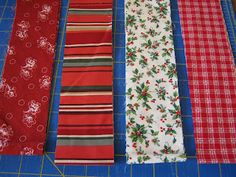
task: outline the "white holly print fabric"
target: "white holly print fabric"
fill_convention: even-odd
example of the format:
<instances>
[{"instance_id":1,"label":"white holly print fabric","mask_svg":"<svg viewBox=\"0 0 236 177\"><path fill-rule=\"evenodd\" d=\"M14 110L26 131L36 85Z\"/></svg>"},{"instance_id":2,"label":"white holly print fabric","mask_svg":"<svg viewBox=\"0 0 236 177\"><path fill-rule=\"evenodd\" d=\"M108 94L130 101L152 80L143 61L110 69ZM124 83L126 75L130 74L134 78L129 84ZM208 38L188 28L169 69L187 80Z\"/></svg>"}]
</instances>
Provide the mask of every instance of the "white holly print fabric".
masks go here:
<instances>
[{"instance_id":1,"label":"white holly print fabric","mask_svg":"<svg viewBox=\"0 0 236 177\"><path fill-rule=\"evenodd\" d=\"M172 24L170 14L170 0L126 0L126 92L126 121L127 125L126 140L127 163L148 163L169 162L184 161L186 160L183 142L182 123L181 119L177 76L173 41Z\"/></svg>"}]
</instances>

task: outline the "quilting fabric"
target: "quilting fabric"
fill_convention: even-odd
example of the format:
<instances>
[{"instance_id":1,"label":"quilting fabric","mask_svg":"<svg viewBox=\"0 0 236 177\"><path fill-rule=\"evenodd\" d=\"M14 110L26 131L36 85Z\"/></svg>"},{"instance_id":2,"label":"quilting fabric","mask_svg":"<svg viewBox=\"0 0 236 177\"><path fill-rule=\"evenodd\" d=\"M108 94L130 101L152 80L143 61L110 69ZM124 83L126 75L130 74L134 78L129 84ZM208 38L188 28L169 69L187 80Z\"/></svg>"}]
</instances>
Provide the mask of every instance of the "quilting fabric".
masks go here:
<instances>
[{"instance_id":1,"label":"quilting fabric","mask_svg":"<svg viewBox=\"0 0 236 177\"><path fill-rule=\"evenodd\" d=\"M126 140L127 163L148 163L169 162L186 161L183 142L182 123L181 118L176 67L173 40L172 27L172 23L170 15L170 0L164 0L160 1L152 0L147 1L139 0L126 0L126 87L127 94L126 99L126 121L127 125Z\"/></svg>"},{"instance_id":2,"label":"quilting fabric","mask_svg":"<svg viewBox=\"0 0 236 177\"><path fill-rule=\"evenodd\" d=\"M179 0L178 3L180 14L182 30L185 46L190 92L192 107L192 111L194 123L196 145L197 151L197 158L199 163L236 163L236 139L235 135L236 131L236 79L235 70L232 53L221 8L220 0L213 0L209 1L195 0L191 1L185 0Z\"/></svg>"},{"instance_id":3,"label":"quilting fabric","mask_svg":"<svg viewBox=\"0 0 236 177\"><path fill-rule=\"evenodd\" d=\"M114 160L113 110L113 70L112 47L112 0L71 0L69 7L66 31L66 43L64 53L64 58L62 78L62 85L60 98L59 117L57 144L55 158L55 163L60 164L99 164L112 164Z\"/></svg>"},{"instance_id":4,"label":"quilting fabric","mask_svg":"<svg viewBox=\"0 0 236 177\"><path fill-rule=\"evenodd\" d=\"M51 82L52 78L53 62L55 55L55 47L57 36L59 14L60 12L60 1L54 0L39 0L41 1L33 0L17 0L16 13L11 37L7 53L3 72L0 84L0 154L20 155L26 155L43 154L43 151L45 142L47 125Z\"/></svg>"}]
</instances>

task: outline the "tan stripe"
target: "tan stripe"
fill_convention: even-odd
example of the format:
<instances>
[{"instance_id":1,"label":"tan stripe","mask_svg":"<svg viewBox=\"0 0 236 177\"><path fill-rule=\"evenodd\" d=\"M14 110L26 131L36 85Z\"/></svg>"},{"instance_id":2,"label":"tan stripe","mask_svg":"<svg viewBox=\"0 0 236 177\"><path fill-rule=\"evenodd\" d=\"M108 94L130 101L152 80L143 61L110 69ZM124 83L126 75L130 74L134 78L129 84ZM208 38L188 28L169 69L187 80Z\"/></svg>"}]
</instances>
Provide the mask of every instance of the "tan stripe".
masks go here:
<instances>
[{"instance_id":1,"label":"tan stripe","mask_svg":"<svg viewBox=\"0 0 236 177\"><path fill-rule=\"evenodd\" d=\"M66 31L77 31L90 30L88 31L97 30L104 30L104 32L112 29L112 26L110 25L108 26L68 26L66 27Z\"/></svg>"},{"instance_id":2,"label":"tan stripe","mask_svg":"<svg viewBox=\"0 0 236 177\"><path fill-rule=\"evenodd\" d=\"M61 95L59 96L90 96L95 95L93 96L98 95L112 95L112 92L64 92L59 94Z\"/></svg>"},{"instance_id":3,"label":"tan stripe","mask_svg":"<svg viewBox=\"0 0 236 177\"><path fill-rule=\"evenodd\" d=\"M113 111L113 109L59 109L59 112L102 112Z\"/></svg>"},{"instance_id":4,"label":"tan stripe","mask_svg":"<svg viewBox=\"0 0 236 177\"><path fill-rule=\"evenodd\" d=\"M72 55L74 56L64 56L64 59L98 59L103 58L108 59L112 59L112 56L81 56L83 57L79 56L76 56Z\"/></svg>"},{"instance_id":5,"label":"tan stripe","mask_svg":"<svg viewBox=\"0 0 236 177\"><path fill-rule=\"evenodd\" d=\"M72 138L83 137L88 138L93 137L91 138L95 137L93 138L100 137L115 137L111 134L106 134L104 135L57 135L58 138L64 138L68 137Z\"/></svg>"},{"instance_id":6,"label":"tan stripe","mask_svg":"<svg viewBox=\"0 0 236 177\"><path fill-rule=\"evenodd\" d=\"M65 163L66 165L66 163L70 164L71 163L76 163L74 164L79 163L87 163L85 164L94 163L114 163L114 160L54 160L55 163Z\"/></svg>"},{"instance_id":7,"label":"tan stripe","mask_svg":"<svg viewBox=\"0 0 236 177\"><path fill-rule=\"evenodd\" d=\"M112 105L61 105L58 107L63 108L95 108L106 107L111 108L114 106Z\"/></svg>"},{"instance_id":8,"label":"tan stripe","mask_svg":"<svg viewBox=\"0 0 236 177\"><path fill-rule=\"evenodd\" d=\"M98 44L94 43L96 44L75 44L65 45L65 47L80 47L93 46L110 46L113 44L111 43L96 43Z\"/></svg>"}]
</instances>

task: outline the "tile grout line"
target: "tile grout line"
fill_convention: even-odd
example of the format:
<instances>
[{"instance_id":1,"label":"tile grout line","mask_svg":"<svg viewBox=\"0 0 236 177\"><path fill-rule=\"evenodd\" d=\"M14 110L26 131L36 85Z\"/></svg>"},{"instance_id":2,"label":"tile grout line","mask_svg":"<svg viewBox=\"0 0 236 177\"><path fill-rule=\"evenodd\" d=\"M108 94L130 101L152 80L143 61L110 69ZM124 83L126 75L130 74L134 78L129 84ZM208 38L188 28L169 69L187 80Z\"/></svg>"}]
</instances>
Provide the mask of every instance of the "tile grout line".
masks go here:
<instances>
[{"instance_id":1,"label":"tile grout line","mask_svg":"<svg viewBox=\"0 0 236 177\"><path fill-rule=\"evenodd\" d=\"M20 162L18 172L18 177L20 177L20 174L23 160L23 156L21 154L20 158Z\"/></svg>"}]
</instances>

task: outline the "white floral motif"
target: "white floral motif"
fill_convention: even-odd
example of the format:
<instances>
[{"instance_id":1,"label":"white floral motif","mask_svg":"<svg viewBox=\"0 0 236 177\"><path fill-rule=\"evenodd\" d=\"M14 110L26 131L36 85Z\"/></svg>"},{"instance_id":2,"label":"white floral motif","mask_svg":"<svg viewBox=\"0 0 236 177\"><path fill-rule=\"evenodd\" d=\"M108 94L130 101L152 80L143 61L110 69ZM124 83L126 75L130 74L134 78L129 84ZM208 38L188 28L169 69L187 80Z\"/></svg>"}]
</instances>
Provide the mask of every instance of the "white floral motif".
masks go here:
<instances>
[{"instance_id":1,"label":"white floral motif","mask_svg":"<svg viewBox=\"0 0 236 177\"><path fill-rule=\"evenodd\" d=\"M20 153L21 155L25 155L30 156L34 154L34 149L29 147L24 147L22 151Z\"/></svg>"},{"instance_id":2,"label":"white floral motif","mask_svg":"<svg viewBox=\"0 0 236 177\"><path fill-rule=\"evenodd\" d=\"M45 22L47 20L52 8L51 7L50 5L45 4L42 6L42 10L38 12L38 17L40 21Z\"/></svg>"},{"instance_id":3,"label":"white floral motif","mask_svg":"<svg viewBox=\"0 0 236 177\"><path fill-rule=\"evenodd\" d=\"M28 32L29 27L30 29L30 25L28 21L21 21L21 22L17 24L18 28L18 30L16 32L16 36L17 36L22 40L26 39L28 36L27 32Z\"/></svg>"},{"instance_id":4,"label":"white floral motif","mask_svg":"<svg viewBox=\"0 0 236 177\"><path fill-rule=\"evenodd\" d=\"M33 70L37 67L36 62L37 64L37 60L31 57L27 57L29 58L26 58L26 62L25 62L26 64L25 65L21 67L20 76L26 80L27 80L33 76L32 74Z\"/></svg>"},{"instance_id":5,"label":"white floral motif","mask_svg":"<svg viewBox=\"0 0 236 177\"><path fill-rule=\"evenodd\" d=\"M0 152L4 150L3 149L9 145L10 137L13 136L13 131L11 126L7 126L6 124L2 124L0 127Z\"/></svg>"},{"instance_id":6,"label":"white floral motif","mask_svg":"<svg viewBox=\"0 0 236 177\"><path fill-rule=\"evenodd\" d=\"M2 81L0 81L0 93L3 93L5 97L10 98L17 97L16 90L16 88L14 87L12 87L8 84L7 84L5 79L2 79Z\"/></svg>"},{"instance_id":7,"label":"white floral motif","mask_svg":"<svg viewBox=\"0 0 236 177\"><path fill-rule=\"evenodd\" d=\"M39 38L41 39L37 40L38 46L38 48L43 48L41 49L47 50L45 51L49 54L54 54L55 52L55 46L53 45L49 42L48 41L46 37L41 37Z\"/></svg>"},{"instance_id":8,"label":"white floral motif","mask_svg":"<svg viewBox=\"0 0 236 177\"><path fill-rule=\"evenodd\" d=\"M50 88L51 80L51 78L49 76L45 75L44 75L39 79L40 87L41 88L43 88L47 90Z\"/></svg>"},{"instance_id":9,"label":"white floral motif","mask_svg":"<svg viewBox=\"0 0 236 177\"><path fill-rule=\"evenodd\" d=\"M40 103L35 101L36 100L31 100L28 104L28 109L27 111L23 111L23 117L22 121L27 127L31 127L36 124L36 114L40 112L40 108L41 104Z\"/></svg>"},{"instance_id":10,"label":"white floral motif","mask_svg":"<svg viewBox=\"0 0 236 177\"><path fill-rule=\"evenodd\" d=\"M8 55L15 55L15 47L13 46L8 46L8 47L7 51Z\"/></svg>"}]
</instances>

